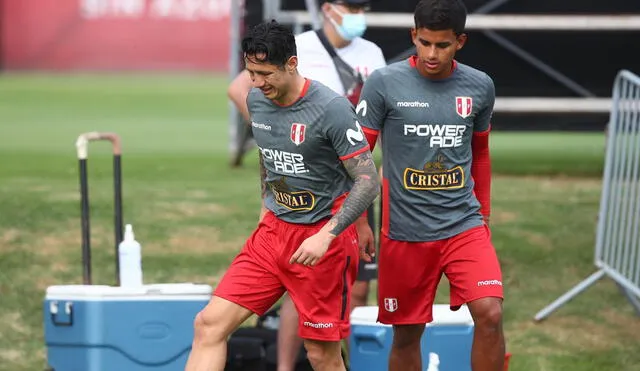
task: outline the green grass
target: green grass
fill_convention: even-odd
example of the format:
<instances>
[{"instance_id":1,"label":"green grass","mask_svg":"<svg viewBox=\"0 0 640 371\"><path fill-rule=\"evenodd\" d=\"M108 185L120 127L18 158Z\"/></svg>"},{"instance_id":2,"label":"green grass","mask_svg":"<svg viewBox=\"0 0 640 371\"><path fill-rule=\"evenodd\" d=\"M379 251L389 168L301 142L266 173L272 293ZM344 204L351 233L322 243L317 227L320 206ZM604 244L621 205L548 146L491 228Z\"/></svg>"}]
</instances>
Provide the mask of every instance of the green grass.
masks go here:
<instances>
[{"instance_id":1,"label":"green grass","mask_svg":"<svg viewBox=\"0 0 640 371\"><path fill-rule=\"evenodd\" d=\"M600 133L585 133L567 132L539 133L495 132L491 137L492 144L491 146L494 170L499 174L518 175L554 175L600 177L602 174L605 145L604 135Z\"/></svg>"},{"instance_id":2,"label":"green grass","mask_svg":"<svg viewBox=\"0 0 640 371\"><path fill-rule=\"evenodd\" d=\"M250 153L241 169L228 168L226 79L213 76L98 75L5 75L0 80L0 371L41 370L45 364L41 306L46 286L81 283L78 173L74 142L79 133L96 130L117 132L123 139L124 210L125 222L134 224L136 235L143 245L146 282L216 282L255 225L259 204L256 154ZM506 291L505 316L508 349L513 355L511 371L572 371L637 370L640 363L640 323L614 284L605 279L552 315L547 321L537 324L531 321L534 314L593 271L593 247L605 137L596 133L493 133L491 142L494 174L492 232L502 264ZM89 159L94 283L113 284L113 244L111 154L107 143L91 143ZM446 281L437 301L446 302Z\"/></svg>"}]
</instances>

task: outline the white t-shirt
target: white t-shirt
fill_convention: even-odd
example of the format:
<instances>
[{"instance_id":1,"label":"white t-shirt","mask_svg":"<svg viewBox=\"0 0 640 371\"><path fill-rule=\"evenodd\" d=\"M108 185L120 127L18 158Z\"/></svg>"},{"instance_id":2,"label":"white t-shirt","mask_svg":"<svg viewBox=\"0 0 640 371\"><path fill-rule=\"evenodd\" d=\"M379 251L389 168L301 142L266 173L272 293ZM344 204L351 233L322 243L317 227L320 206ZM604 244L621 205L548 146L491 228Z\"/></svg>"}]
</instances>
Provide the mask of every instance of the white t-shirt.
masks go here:
<instances>
[{"instance_id":1,"label":"white t-shirt","mask_svg":"<svg viewBox=\"0 0 640 371\"><path fill-rule=\"evenodd\" d=\"M303 76L320 82L341 95L345 95L345 91L331 57L322 44L315 31L311 30L300 34L296 36L296 42L298 61L298 71ZM380 48L374 43L358 37L354 39L346 46L342 48L336 49L336 53L349 65L361 73L365 80L373 71L386 65L386 61Z\"/></svg>"}]
</instances>

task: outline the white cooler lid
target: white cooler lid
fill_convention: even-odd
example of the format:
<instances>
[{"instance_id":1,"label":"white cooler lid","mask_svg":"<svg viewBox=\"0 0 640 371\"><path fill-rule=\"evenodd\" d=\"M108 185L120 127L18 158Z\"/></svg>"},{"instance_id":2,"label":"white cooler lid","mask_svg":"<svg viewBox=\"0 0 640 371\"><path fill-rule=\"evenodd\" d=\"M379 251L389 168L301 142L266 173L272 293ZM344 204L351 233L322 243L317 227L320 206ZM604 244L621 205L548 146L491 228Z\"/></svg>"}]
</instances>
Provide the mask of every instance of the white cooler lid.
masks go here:
<instances>
[{"instance_id":1,"label":"white cooler lid","mask_svg":"<svg viewBox=\"0 0 640 371\"><path fill-rule=\"evenodd\" d=\"M186 300L191 299L198 300L202 300L203 296L210 297L212 292L212 287L205 284L181 283L169 283L167 284L150 284L139 287L127 287L100 285L61 285L48 287L46 291L46 299L53 300L143 300Z\"/></svg>"},{"instance_id":2,"label":"white cooler lid","mask_svg":"<svg viewBox=\"0 0 640 371\"><path fill-rule=\"evenodd\" d=\"M458 311L451 311L449 305L445 304L434 304L433 309L433 321L426 326L453 325L473 325L473 320L467 306L463 305ZM376 306L355 307L350 316L350 321L352 325L381 325L376 322L378 314L378 307Z\"/></svg>"}]
</instances>

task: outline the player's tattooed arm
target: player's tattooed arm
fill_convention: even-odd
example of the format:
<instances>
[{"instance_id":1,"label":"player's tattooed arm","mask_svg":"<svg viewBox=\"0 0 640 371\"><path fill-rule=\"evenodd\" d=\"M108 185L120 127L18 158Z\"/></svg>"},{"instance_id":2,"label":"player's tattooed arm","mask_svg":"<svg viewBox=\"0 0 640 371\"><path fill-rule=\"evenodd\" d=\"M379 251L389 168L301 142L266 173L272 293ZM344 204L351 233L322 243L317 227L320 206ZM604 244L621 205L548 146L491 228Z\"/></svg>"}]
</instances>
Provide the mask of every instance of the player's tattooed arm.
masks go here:
<instances>
[{"instance_id":1,"label":"player's tattooed arm","mask_svg":"<svg viewBox=\"0 0 640 371\"><path fill-rule=\"evenodd\" d=\"M379 194L380 186L377 170L370 150L343 161L344 166L350 176L355 182L342 206L329 222L328 225L331 234L336 236L343 231L365 212Z\"/></svg>"}]
</instances>

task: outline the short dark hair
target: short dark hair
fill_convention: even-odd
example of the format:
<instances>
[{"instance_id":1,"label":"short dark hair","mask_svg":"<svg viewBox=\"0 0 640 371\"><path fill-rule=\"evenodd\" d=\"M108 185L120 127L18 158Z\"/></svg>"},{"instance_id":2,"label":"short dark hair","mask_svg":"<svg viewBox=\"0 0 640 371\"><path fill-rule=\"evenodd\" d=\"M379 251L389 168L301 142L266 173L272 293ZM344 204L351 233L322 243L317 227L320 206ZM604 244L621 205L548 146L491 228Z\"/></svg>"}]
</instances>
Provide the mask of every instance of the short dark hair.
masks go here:
<instances>
[{"instance_id":1,"label":"short dark hair","mask_svg":"<svg viewBox=\"0 0 640 371\"><path fill-rule=\"evenodd\" d=\"M467 13L467 9L461 0L421 0L417 5L414 12L414 20L416 29L423 28L431 30L446 30L451 29L457 35L464 33Z\"/></svg>"},{"instance_id":2,"label":"short dark hair","mask_svg":"<svg viewBox=\"0 0 640 371\"><path fill-rule=\"evenodd\" d=\"M243 53L245 56L253 56L258 62L268 63L282 67L286 64L290 57L297 55L296 45L294 35L290 29L280 24L274 20L263 22L251 28L243 39L241 44ZM264 54L264 57L257 58L257 54Z\"/></svg>"}]
</instances>

